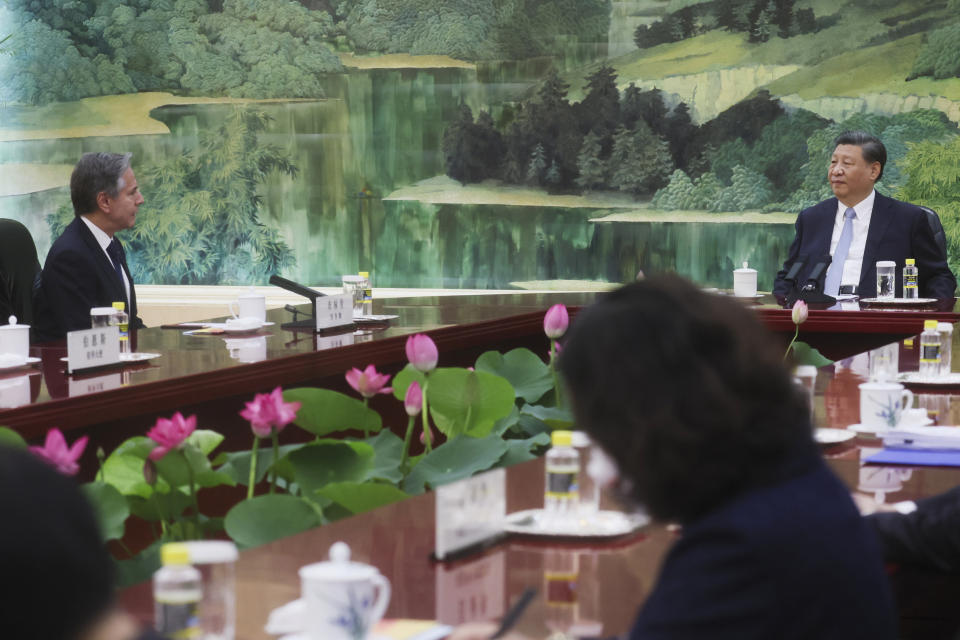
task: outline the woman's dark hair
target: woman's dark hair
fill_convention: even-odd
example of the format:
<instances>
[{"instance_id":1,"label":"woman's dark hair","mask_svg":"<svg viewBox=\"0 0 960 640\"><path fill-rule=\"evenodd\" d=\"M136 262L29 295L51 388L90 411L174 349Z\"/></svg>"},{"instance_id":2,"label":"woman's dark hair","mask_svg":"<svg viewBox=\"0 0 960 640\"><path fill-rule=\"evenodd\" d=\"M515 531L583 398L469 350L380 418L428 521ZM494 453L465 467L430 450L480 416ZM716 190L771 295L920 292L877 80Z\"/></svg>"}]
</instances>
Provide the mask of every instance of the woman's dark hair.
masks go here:
<instances>
[{"instance_id":1,"label":"woman's dark hair","mask_svg":"<svg viewBox=\"0 0 960 640\"><path fill-rule=\"evenodd\" d=\"M633 497L657 519L686 522L703 514L746 489L774 481L785 473L788 459L816 460L808 406L782 361L783 351L753 313L737 300L703 292L678 276L656 276L615 290L576 316L558 363L571 395L576 422L616 461Z\"/></svg>"},{"instance_id":2,"label":"woman's dark hair","mask_svg":"<svg viewBox=\"0 0 960 640\"><path fill-rule=\"evenodd\" d=\"M0 446L0 512L4 521L0 526L0 574L6 583L3 610L7 612L0 624L3 637L20 640L74 640L108 610L113 597L112 562L105 548L92 508L72 478L60 474L25 451Z\"/></svg>"},{"instance_id":3,"label":"woman's dark hair","mask_svg":"<svg viewBox=\"0 0 960 640\"><path fill-rule=\"evenodd\" d=\"M877 162L880 164L880 172L876 180L878 183L882 178L884 169L887 159L887 154L885 146L879 138L864 131L846 131L837 136L834 141L834 146L845 145L852 145L860 147L862 156L868 165Z\"/></svg>"}]
</instances>

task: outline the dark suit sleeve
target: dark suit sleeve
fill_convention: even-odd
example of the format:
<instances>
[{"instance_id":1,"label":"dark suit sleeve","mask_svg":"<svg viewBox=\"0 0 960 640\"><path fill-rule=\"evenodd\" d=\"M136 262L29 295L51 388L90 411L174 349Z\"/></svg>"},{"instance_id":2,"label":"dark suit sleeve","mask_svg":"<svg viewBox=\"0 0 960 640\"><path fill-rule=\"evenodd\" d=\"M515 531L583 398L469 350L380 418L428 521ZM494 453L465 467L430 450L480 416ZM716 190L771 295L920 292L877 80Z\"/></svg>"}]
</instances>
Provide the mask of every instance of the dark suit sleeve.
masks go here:
<instances>
[{"instance_id":1,"label":"dark suit sleeve","mask_svg":"<svg viewBox=\"0 0 960 640\"><path fill-rule=\"evenodd\" d=\"M803 232L803 214L797 216L795 224L795 237L789 249L787 258L781 270L777 272L772 292L774 295L786 297L791 293L791 284L784 280L787 273L798 257L799 251L802 244Z\"/></svg>"},{"instance_id":2,"label":"dark suit sleeve","mask_svg":"<svg viewBox=\"0 0 960 640\"><path fill-rule=\"evenodd\" d=\"M954 297L957 284L956 280L947 263L947 257L941 253L940 249L936 242L925 212L920 211L911 228L911 242L913 254L919 271L919 281L920 295L924 297L937 298L950 298Z\"/></svg>"},{"instance_id":3,"label":"dark suit sleeve","mask_svg":"<svg viewBox=\"0 0 960 640\"><path fill-rule=\"evenodd\" d=\"M880 538L885 560L903 565L949 572L960 572L960 486L944 493L917 502L917 509L911 514L889 513L875 513L866 518Z\"/></svg>"},{"instance_id":4,"label":"dark suit sleeve","mask_svg":"<svg viewBox=\"0 0 960 640\"><path fill-rule=\"evenodd\" d=\"M630 640L644 640L686 638L699 638L715 640L769 637L776 593L766 569L758 559L749 542L735 532L715 531L682 538L669 553L654 590L644 605L630 635Z\"/></svg>"},{"instance_id":5,"label":"dark suit sleeve","mask_svg":"<svg viewBox=\"0 0 960 640\"><path fill-rule=\"evenodd\" d=\"M41 279L42 292L47 306L46 312L53 314L61 336L67 332L90 328L90 308L96 306L97 284L92 275L96 268L85 252L72 249L67 249L57 253L53 260L48 260L44 267Z\"/></svg>"}]
</instances>

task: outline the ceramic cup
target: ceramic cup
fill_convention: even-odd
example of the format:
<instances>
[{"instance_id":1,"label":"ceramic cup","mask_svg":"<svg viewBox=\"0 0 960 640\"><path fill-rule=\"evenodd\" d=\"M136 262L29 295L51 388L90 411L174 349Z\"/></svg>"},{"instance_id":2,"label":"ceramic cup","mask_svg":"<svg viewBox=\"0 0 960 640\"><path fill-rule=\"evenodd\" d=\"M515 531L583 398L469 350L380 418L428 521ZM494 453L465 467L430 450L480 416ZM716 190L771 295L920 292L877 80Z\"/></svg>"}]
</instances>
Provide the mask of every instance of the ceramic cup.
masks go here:
<instances>
[{"instance_id":1,"label":"ceramic cup","mask_svg":"<svg viewBox=\"0 0 960 640\"><path fill-rule=\"evenodd\" d=\"M7 325L0 325L0 355L8 356L2 360L14 364L22 364L26 362L29 355L29 325L17 324L17 320L16 316L9 316Z\"/></svg>"},{"instance_id":2,"label":"ceramic cup","mask_svg":"<svg viewBox=\"0 0 960 640\"><path fill-rule=\"evenodd\" d=\"M890 382L867 382L859 385L860 393L860 424L869 427L874 427L880 430L895 427L900 423L904 409L913 405L913 393L901 384Z\"/></svg>"},{"instance_id":3,"label":"ceramic cup","mask_svg":"<svg viewBox=\"0 0 960 640\"><path fill-rule=\"evenodd\" d=\"M744 262L742 268L734 270L733 274L734 288L734 296L739 297L755 297L757 294L757 270L748 267L748 263Z\"/></svg>"},{"instance_id":4,"label":"ceramic cup","mask_svg":"<svg viewBox=\"0 0 960 640\"><path fill-rule=\"evenodd\" d=\"M390 599L391 591L389 582L373 566L349 561L349 546L339 541L330 548L330 562L321 562L302 567L299 571L302 591L301 598L305 604L302 632L312 640L352 640L368 637L370 632L382 618Z\"/></svg>"},{"instance_id":5,"label":"ceramic cup","mask_svg":"<svg viewBox=\"0 0 960 640\"><path fill-rule=\"evenodd\" d=\"M258 320L262 323L265 322L266 312L265 296L261 295L252 288L249 291L239 296L237 300L229 302L229 308L231 313L234 318L254 318Z\"/></svg>"},{"instance_id":6,"label":"ceramic cup","mask_svg":"<svg viewBox=\"0 0 960 640\"><path fill-rule=\"evenodd\" d=\"M14 408L24 406L30 404L31 400L31 390L29 376L24 375L19 377L12 378L0 379L0 408Z\"/></svg>"}]
</instances>

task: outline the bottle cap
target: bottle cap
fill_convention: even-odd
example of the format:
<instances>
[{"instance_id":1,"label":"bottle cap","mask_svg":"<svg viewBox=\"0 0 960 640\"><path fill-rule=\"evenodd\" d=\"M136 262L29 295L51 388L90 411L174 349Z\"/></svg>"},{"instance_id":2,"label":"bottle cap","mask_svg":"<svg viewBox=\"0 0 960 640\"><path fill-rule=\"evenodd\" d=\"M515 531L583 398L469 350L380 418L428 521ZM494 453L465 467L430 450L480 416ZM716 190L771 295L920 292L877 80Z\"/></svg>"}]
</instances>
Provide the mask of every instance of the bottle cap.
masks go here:
<instances>
[{"instance_id":1,"label":"bottle cap","mask_svg":"<svg viewBox=\"0 0 960 640\"><path fill-rule=\"evenodd\" d=\"M937 320L924 320L924 330L932 330L936 331L938 327L938 323Z\"/></svg>"},{"instance_id":2,"label":"bottle cap","mask_svg":"<svg viewBox=\"0 0 960 640\"><path fill-rule=\"evenodd\" d=\"M125 311L125 309L126 303L122 301L115 301L112 303L112 307L116 310L121 311Z\"/></svg>"},{"instance_id":3,"label":"bottle cap","mask_svg":"<svg viewBox=\"0 0 960 640\"><path fill-rule=\"evenodd\" d=\"M937 326L937 330L942 333L943 332L948 332L952 333L953 329L953 324L946 322L939 322Z\"/></svg>"},{"instance_id":4,"label":"bottle cap","mask_svg":"<svg viewBox=\"0 0 960 640\"><path fill-rule=\"evenodd\" d=\"M200 564L214 564L235 562L238 558L238 551L237 546L233 542L227 541L205 540L207 541L191 541L184 543L188 550L190 563L195 565Z\"/></svg>"},{"instance_id":5,"label":"bottle cap","mask_svg":"<svg viewBox=\"0 0 960 640\"><path fill-rule=\"evenodd\" d=\"M904 346L908 348L912 348L914 344L914 339L911 337L907 338L906 337L903 341Z\"/></svg>"},{"instance_id":6,"label":"bottle cap","mask_svg":"<svg viewBox=\"0 0 960 640\"><path fill-rule=\"evenodd\" d=\"M161 548L161 562L164 566L175 565L186 565L190 564L190 556L188 547L184 544L180 543L166 543Z\"/></svg>"},{"instance_id":7,"label":"bottle cap","mask_svg":"<svg viewBox=\"0 0 960 640\"><path fill-rule=\"evenodd\" d=\"M906 260L905 258L905 264L908 265L915 265L915 259L911 258L907 258Z\"/></svg>"},{"instance_id":8,"label":"bottle cap","mask_svg":"<svg viewBox=\"0 0 960 640\"><path fill-rule=\"evenodd\" d=\"M369 272L367 271L359 271L358 274L361 277L365 278L369 278Z\"/></svg>"},{"instance_id":9,"label":"bottle cap","mask_svg":"<svg viewBox=\"0 0 960 640\"><path fill-rule=\"evenodd\" d=\"M555 447L558 446L571 446L572 442L572 432L565 430L552 431L551 438L551 445Z\"/></svg>"}]
</instances>

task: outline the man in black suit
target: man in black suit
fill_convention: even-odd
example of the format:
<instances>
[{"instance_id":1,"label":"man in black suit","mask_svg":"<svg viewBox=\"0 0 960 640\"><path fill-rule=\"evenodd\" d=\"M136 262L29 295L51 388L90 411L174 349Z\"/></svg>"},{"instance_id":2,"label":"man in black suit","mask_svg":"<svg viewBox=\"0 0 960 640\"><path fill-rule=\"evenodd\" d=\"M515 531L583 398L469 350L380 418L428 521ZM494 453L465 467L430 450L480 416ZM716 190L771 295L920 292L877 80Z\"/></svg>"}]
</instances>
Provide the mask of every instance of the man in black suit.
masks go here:
<instances>
[{"instance_id":1,"label":"man in black suit","mask_svg":"<svg viewBox=\"0 0 960 640\"><path fill-rule=\"evenodd\" d=\"M131 154L85 153L77 164L71 176L70 186L75 218L52 245L35 287L34 309L36 339L41 342L65 338L66 332L90 328L90 308L95 307L109 307L115 301L125 301L129 313L131 330L144 326L137 314L135 289L122 246L114 233L134 226L138 208L144 201L130 165Z\"/></svg>"},{"instance_id":2,"label":"man in black suit","mask_svg":"<svg viewBox=\"0 0 960 640\"><path fill-rule=\"evenodd\" d=\"M801 212L796 221L796 235L782 270L778 272L773 289L775 295L787 297L794 285L784 278L797 260L804 263L795 280L798 287L805 285L816 262L824 256L832 256L824 281L824 294L835 296L839 293L855 293L864 298L876 297L876 262L882 260L896 262L896 296L902 296L901 274L906 258L914 258L919 271L919 296L934 298L953 298L957 281L947 265L947 258L937 244L925 211L914 205L883 196L874 190L874 185L882 176L886 158L886 149L879 139L865 132L845 132L837 137L828 172L828 178L835 196Z\"/></svg>"}]
</instances>

